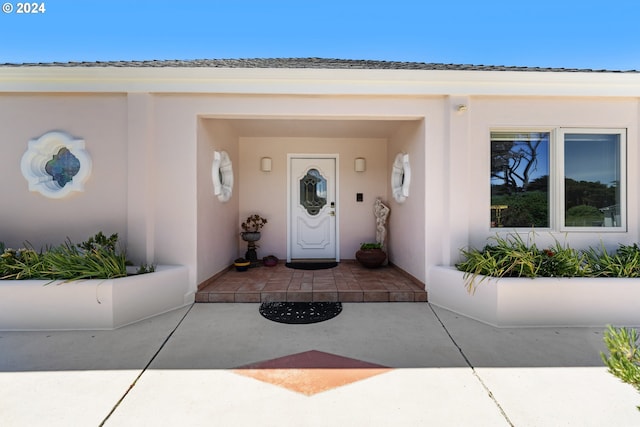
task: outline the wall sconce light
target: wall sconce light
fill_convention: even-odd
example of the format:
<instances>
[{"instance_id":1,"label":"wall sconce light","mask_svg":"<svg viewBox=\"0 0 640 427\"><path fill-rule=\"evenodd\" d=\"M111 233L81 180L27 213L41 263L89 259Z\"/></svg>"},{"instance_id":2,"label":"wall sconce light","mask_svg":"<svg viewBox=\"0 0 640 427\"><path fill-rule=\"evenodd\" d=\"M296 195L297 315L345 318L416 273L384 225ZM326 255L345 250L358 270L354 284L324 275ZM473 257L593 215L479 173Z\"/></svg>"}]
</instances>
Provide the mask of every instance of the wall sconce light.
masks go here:
<instances>
[{"instance_id":1,"label":"wall sconce light","mask_svg":"<svg viewBox=\"0 0 640 427\"><path fill-rule=\"evenodd\" d=\"M272 169L272 159L269 157L262 157L261 160L260 167L261 171L266 172L270 172Z\"/></svg>"},{"instance_id":2,"label":"wall sconce light","mask_svg":"<svg viewBox=\"0 0 640 427\"><path fill-rule=\"evenodd\" d=\"M365 158L360 157L355 159L355 171L358 172L362 172L366 171L366 162Z\"/></svg>"}]
</instances>

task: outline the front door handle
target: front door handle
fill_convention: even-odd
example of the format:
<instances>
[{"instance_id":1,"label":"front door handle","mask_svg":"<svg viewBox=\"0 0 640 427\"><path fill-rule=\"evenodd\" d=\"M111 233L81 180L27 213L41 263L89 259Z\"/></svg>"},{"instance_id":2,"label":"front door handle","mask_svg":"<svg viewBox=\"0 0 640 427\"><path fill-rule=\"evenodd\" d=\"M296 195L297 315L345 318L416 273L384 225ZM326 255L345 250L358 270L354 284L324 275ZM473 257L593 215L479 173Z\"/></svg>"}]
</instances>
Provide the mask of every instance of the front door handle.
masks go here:
<instances>
[{"instance_id":1,"label":"front door handle","mask_svg":"<svg viewBox=\"0 0 640 427\"><path fill-rule=\"evenodd\" d=\"M330 211L329 214L331 216L335 216L335 211Z\"/></svg>"}]
</instances>

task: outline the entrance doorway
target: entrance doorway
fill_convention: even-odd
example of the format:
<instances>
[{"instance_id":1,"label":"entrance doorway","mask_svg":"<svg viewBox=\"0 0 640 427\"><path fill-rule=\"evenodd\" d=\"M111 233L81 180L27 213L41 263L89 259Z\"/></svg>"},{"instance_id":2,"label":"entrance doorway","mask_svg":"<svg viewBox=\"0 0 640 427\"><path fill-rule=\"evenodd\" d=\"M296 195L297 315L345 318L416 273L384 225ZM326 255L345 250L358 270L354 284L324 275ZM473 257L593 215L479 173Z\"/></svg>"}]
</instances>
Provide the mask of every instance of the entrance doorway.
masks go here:
<instances>
[{"instance_id":1,"label":"entrance doorway","mask_svg":"<svg viewBox=\"0 0 640 427\"><path fill-rule=\"evenodd\" d=\"M337 175L336 171L337 155L302 155L298 156L290 155L289 160L289 183L288 236L287 255L288 261L307 259L317 260L322 259L339 261L337 228L338 224L338 213L336 202Z\"/></svg>"}]
</instances>

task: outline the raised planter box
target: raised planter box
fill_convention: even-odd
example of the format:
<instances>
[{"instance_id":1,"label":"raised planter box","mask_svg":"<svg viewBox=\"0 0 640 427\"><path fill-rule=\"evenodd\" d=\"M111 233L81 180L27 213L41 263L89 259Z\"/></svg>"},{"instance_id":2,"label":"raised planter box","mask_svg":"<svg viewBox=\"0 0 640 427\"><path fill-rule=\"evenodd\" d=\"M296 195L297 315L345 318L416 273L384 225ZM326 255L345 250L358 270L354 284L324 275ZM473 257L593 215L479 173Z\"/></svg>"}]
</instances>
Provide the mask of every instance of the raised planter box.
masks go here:
<instances>
[{"instance_id":1,"label":"raised planter box","mask_svg":"<svg viewBox=\"0 0 640 427\"><path fill-rule=\"evenodd\" d=\"M491 325L499 327L524 327L579 326L603 327L609 324L620 326L640 326L640 279L620 278L487 278L478 285L473 295L469 294L464 285L464 273L452 267L437 266L430 269L427 282L430 303Z\"/></svg>"},{"instance_id":2,"label":"raised planter box","mask_svg":"<svg viewBox=\"0 0 640 427\"><path fill-rule=\"evenodd\" d=\"M114 329L193 303L193 293L188 290L188 269L182 266L158 266L154 273L135 275L117 279L87 280L68 282L57 281L50 283L44 280L10 280L0 281L0 330L55 330Z\"/></svg>"}]
</instances>

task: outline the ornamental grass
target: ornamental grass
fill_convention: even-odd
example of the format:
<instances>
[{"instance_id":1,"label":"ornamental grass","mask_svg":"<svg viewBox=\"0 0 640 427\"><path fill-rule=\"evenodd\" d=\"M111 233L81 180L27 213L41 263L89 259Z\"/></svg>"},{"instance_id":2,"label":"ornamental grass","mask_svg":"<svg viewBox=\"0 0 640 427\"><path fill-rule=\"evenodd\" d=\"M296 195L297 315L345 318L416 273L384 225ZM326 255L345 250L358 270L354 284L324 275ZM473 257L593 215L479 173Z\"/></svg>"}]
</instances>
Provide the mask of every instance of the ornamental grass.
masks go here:
<instances>
[{"instance_id":1,"label":"ornamental grass","mask_svg":"<svg viewBox=\"0 0 640 427\"><path fill-rule=\"evenodd\" d=\"M74 244L69 240L58 246L50 247L38 252L27 242L23 248L17 250L6 248L0 242L0 279L26 280L31 279L57 280L108 279L127 276L126 267L127 263L125 254L117 251L116 246L118 235L114 234L107 238L100 232L81 244Z\"/></svg>"},{"instance_id":2,"label":"ornamental grass","mask_svg":"<svg viewBox=\"0 0 640 427\"><path fill-rule=\"evenodd\" d=\"M562 244L556 240L554 244L545 248L538 248L534 242L528 244L519 234L510 234L504 237L499 235L491 238L492 243L486 245L481 249L461 249L462 261L454 265L459 270L465 272L465 286L470 293L474 292L477 285L489 277L526 277L530 278L543 277L640 277L640 249L637 244L619 246L615 253L609 253L603 245L598 249L578 250Z\"/></svg>"}]
</instances>

